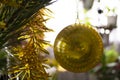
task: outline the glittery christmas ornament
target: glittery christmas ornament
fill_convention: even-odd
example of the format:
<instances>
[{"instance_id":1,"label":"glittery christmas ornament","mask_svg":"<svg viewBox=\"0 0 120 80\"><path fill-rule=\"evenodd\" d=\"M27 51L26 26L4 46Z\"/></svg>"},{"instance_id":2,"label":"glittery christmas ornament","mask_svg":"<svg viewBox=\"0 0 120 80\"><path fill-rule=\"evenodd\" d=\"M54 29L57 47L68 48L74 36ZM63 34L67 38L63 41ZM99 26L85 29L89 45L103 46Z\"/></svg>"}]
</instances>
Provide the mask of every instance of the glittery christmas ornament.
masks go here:
<instances>
[{"instance_id":1,"label":"glittery christmas ornament","mask_svg":"<svg viewBox=\"0 0 120 80\"><path fill-rule=\"evenodd\" d=\"M56 59L61 66L67 70L73 72L86 72L93 68L94 67L100 62L103 52L103 45L101 36L99 34L92 26L84 24L73 24L71 25L70 25L63 29L57 36L55 40L54 47L54 54Z\"/></svg>"}]
</instances>

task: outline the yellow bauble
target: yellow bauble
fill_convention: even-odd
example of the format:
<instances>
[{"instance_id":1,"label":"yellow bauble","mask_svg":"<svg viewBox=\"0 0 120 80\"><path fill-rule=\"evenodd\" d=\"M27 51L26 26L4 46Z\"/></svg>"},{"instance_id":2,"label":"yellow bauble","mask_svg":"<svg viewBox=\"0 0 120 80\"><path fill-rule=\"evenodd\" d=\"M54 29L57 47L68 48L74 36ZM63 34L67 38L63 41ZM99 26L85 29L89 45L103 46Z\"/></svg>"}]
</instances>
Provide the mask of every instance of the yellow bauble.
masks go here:
<instances>
[{"instance_id":1,"label":"yellow bauble","mask_svg":"<svg viewBox=\"0 0 120 80\"><path fill-rule=\"evenodd\" d=\"M93 68L94 67L100 62L103 52L103 45L101 36L99 34L92 26L83 24L72 24L74 25L70 25L63 29L57 36L55 40L54 47L54 54L56 59L61 66L67 70L73 72L86 72Z\"/></svg>"}]
</instances>

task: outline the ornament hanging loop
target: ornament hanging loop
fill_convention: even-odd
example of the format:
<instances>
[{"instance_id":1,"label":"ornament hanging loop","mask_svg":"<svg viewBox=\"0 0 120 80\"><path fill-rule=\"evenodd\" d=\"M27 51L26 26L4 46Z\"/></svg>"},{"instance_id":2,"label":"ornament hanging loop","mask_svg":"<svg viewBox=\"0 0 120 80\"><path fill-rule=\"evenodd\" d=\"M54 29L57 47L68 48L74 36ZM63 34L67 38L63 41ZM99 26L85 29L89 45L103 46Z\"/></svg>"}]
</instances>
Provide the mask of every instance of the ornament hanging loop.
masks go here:
<instances>
[{"instance_id":1,"label":"ornament hanging loop","mask_svg":"<svg viewBox=\"0 0 120 80\"><path fill-rule=\"evenodd\" d=\"M75 23L78 24L80 23L79 18L79 0L76 0L76 11L77 15L76 13L76 19Z\"/></svg>"}]
</instances>

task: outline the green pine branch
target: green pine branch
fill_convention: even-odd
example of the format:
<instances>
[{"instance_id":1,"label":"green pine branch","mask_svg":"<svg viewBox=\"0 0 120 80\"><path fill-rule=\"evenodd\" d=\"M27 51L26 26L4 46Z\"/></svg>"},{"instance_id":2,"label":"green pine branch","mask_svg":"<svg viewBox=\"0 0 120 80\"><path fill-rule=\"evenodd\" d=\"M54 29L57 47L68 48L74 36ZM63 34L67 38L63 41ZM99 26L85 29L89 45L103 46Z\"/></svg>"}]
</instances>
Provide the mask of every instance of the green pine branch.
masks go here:
<instances>
[{"instance_id":1,"label":"green pine branch","mask_svg":"<svg viewBox=\"0 0 120 80\"><path fill-rule=\"evenodd\" d=\"M4 1L0 1L2 4L0 15L0 21L4 23L5 24L4 28L0 28L0 48L1 48L5 47L8 43L9 39L11 38L10 34L12 34L12 33L17 31L18 30L23 26L30 21L32 16L39 10L53 3L51 0L16 0L16 2L14 2L11 0L11 3L10 0L6 1L8 0L2 0ZM20 5L16 7L15 5L17 4ZM11 4L14 4L12 7Z\"/></svg>"}]
</instances>

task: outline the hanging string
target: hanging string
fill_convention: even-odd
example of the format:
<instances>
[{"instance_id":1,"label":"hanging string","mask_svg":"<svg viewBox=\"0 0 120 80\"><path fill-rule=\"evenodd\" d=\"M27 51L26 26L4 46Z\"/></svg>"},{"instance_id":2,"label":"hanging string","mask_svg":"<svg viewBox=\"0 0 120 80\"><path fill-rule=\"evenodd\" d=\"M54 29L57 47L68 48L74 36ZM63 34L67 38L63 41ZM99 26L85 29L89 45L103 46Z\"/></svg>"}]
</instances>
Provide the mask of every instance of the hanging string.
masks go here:
<instances>
[{"instance_id":1,"label":"hanging string","mask_svg":"<svg viewBox=\"0 0 120 80\"><path fill-rule=\"evenodd\" d=\"M77 15L76 13L76 19L75 23L80 23L79 20L79 0L76 0L76 11Z\"/></svg>"}]
</instances>

